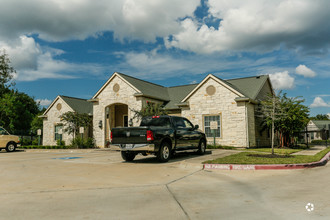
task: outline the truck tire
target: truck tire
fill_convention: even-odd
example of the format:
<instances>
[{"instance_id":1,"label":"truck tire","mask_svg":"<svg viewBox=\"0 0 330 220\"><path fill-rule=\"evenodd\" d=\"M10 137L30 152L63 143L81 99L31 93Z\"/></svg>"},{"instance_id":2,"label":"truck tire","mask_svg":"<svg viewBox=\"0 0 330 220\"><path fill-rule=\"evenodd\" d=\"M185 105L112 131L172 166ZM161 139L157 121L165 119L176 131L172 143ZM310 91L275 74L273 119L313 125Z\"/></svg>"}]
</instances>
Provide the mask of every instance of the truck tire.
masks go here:
<instances>
[{"instance_id":1,"label":"truck tire","mask_svg":"<svg viewBox=\"0 0 330 220\"><path fill-rule=\"evenodd\" d=\"M206 150L206 141L202 139L199 144L197 153L201 155L204 155Z\"/></svg>"},{"instance_id":2,"label":"truck tire","mask_svg":"<svg viewBox=\"0 0 330 220\"><path fill-rule=\"evenodd\" d=\"M122 159L128 162L133 161L136 155L135 153L125 151L121 151L121 153Z\"/></svg>"},{"instance_id":3,"label":"truck tire","mask_svg":"<svg viewBox=\"0 0 330 220\"><path fill-rule=\"evenodd\" d=\"M16 143L12 142L9 142L6 147L6 151L9 152L14 152L15 151L17 146Z\"/></svg>"},{"instance_id":4,"label":"truck tire","mask_svg":"<svg viewBox=\"0 0 330 220\"><path fill-rule=\"evenodd\" d=\"M158 154L157 152L157 157L160 162L168 162L169 158L170 160L171 151L171 147L169 143L167 142L163 142L160 147L159 150Z\"/></svg>"}]
</instances>

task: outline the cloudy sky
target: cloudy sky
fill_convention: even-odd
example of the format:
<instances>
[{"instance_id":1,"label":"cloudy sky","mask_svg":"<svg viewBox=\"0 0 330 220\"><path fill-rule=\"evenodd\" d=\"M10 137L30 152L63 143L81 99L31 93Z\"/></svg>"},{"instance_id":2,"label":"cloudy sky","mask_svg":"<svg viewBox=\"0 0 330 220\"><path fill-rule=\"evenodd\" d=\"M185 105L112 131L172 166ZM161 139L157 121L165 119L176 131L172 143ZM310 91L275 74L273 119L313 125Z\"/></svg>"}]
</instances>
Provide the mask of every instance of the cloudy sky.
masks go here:
<instances>
[{"instance_id":1,"label":"cloudy sky","mask_svg":"<svg viewBox=\"0 0 330 220\"><path fill-rule=\"evenodd\" d=\"M269 74L274 88L285 91L289 97L303 96L305 104L311 107L311 115L330 113L330 28L330 1L326 0L257 0L133 0L6 0L0 0L0 49L5 49L17 71L15 78L17 89L34 97L46 106L58 95L64 95L89 99L93 96L113 72L120 72L165 86L172 86L200 82L207 74L211 73L223 79L228 79Z\"/></svg>"}]
</instances>

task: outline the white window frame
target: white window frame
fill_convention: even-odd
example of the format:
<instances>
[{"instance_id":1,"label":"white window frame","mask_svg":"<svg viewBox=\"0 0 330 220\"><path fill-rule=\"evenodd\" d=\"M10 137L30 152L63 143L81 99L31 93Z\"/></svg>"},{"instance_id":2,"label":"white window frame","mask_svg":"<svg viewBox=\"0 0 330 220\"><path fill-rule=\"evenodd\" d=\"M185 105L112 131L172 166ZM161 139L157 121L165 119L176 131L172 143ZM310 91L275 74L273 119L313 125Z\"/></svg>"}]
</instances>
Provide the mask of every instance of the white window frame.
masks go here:
<instances>
[{"instance_id":1,"label":"white window frame","mask_svg":"<svg viewBox=\"0 0 330 220\"><path fill-rule=\"evenodd\" d=\"M222 138L222 123L221 118L222 120L221 114L214 114L212 115L203 115L203 119L204 131L206 135L206 137L210 137L209 138L213 137L213 134L210 128L210 123L212 120L213 122L215 118L214 117L219 117L218 123L218 127L215 138ZM207 118L211 118L211 120L207 120ZM212 119L211 117L213 117L213 120Z\"/></svg>"}]
</instances>

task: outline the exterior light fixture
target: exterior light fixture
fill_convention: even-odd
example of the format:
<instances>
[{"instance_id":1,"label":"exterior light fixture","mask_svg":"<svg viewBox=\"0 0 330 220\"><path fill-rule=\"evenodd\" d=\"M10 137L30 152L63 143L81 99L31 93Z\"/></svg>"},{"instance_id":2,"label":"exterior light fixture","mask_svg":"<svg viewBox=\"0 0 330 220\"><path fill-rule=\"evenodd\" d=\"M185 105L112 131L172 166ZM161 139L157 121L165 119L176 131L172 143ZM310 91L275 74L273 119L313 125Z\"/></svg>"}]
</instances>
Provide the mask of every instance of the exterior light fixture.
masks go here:
<instances>
[{"instance_id":1,"label":"exterior light fixture","mask_svg":"<svg viewBox=\"0 0 330 220\"><path fill-rule=\"evenodd\" d=\"M100 120L98 125L101 130L103 126L102 120Z\"/></svg>"}]
</instances>

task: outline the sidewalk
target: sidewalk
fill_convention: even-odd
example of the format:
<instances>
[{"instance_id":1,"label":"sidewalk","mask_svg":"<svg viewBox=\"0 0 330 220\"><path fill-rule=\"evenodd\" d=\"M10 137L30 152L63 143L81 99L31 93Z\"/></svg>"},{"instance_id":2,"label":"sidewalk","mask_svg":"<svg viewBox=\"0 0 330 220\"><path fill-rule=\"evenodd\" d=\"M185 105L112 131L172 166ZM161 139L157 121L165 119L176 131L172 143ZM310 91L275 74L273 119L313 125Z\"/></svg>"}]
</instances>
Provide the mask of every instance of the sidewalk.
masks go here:
<instances>
[{"instance_id":1,"label":"sidewalk","mask_svg":"<svg viewBox=\"0 0 330 220\"><path fill-rule=\"evenodd\" d=\"M325 165L330 159L330 152L323 157L320 161L316 162L301 164L281 164L259 165L255 164L250 165L230 164L204 164L204 169L208 170L212 169L225 170L268 170L289 169L298 169L311 168ZM326 148L325 146L314 146L308 150L304 150L293 154L291 155L306 155L311 156L315 155Z\"/></svg>"},{"instance_id":2,"label":"sidewalk","mask_svg":"<svg viewBox=\"0 0 330 220\"><path fill-rule=\"evenodd\" d=\"M293 155L310 155L310 156L314 155L323 150L327 147L324 146L313 146L313 147L307 150L300 151L296 153L291 154Z\"/></svg>"}]
</instances>

